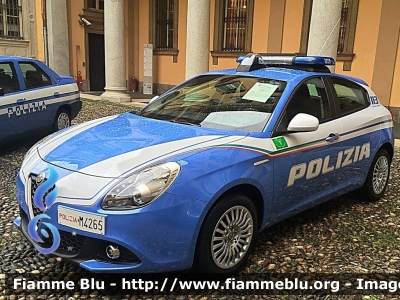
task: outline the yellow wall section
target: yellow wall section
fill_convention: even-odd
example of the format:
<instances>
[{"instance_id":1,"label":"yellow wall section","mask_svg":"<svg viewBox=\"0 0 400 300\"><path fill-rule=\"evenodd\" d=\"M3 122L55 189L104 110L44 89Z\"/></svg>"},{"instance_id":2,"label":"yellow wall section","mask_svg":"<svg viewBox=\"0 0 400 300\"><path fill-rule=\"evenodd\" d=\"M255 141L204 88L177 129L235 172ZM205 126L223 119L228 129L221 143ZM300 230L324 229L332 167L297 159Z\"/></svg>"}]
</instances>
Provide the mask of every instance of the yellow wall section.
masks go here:
<instances>
[{"instance_id":1,"label":"yellow wall section","mask_svg":"<svg viewBox=\"0 0 400 300\"><path fill-rule=\"evenodd\" d=\"M391 94L389 104L389 106L394 107L400 107L400 38L398 41L396 60L396 62L394 72L393 82Z\"/></svg>"},{"instance_id":2,"label":"yellow wall section","mask_svg":"<svg viewBox=\"0 0 400 300\"><path fill-rule=\"evenodd\" d=\"M343 63L338 61L335 71L336 73L349 75L354 77L358 77L366 81L371 86L372 80L378 35L380 21L380 17L382 4L382 0L360 0L356 30L354 49L355 56L353 60L351 71L343 71Z\"/></svg>"},{"instance_id":3,"label":"yellow wall section","mask_svg":"<svg viewBox=\"0 0 400 300\"><path fill-rule=\"evenodd\" d=\"M85 37L85 31L84 26L79 24L79 14L82 14L82 10L84 7L84 0L71 0L70 3L71 18L70 23L71 28L70 35L70 59L72 66L72 76L76 79L78 69L80 71L84 81L86 79L86 68L87 64L86 60ZM80 46L80 50L77 50L76 46ZM85 66L82 66L84 62ZM46 1L52 1L48 0Z\"/></svg>"},{"instance_id":4,"label":"yellow wall section","mask_svg":"<svg viewBox=\"0 0 400 300\"><path fill-rule=\"evenodd\" d=\"M35 16L36 28L37 48L37 56L36 58L42 61L44 61L45 57L44 56L44 50L43 29L43 18L42 11L43 13L42 6L42 1L35 0Z\"/></svg>"},{"instance_id":5,"label":"yellow wall section","mask_svg":"<svg viewBox=\"0 0 400 300\"><path fill-rule=\"evenodd\" d=\"M178 49L179 51L177 63L173 63L173 56L169 55L153 55L153 82L165 84L176 85L183 81L185 78L186 52L186 32L187 0L179 0L178 45ZM138 77L140 81L143 81L143 63L144 65L143 56L143 45L149 43L149 0L139 0L140 13L139 14L139 58L139 72ZM136 49L130 49L130 51L134 51Z\"/></svg>"},{"instance_id":6,"label":"yellow wall section","mask_svg":"<svg viewBox=\"0 0 400 300\"><path fill-rule=\"evenodd\" d=\"M187 0L179 0L179 10L178 33L178 49L179 51L177 63L173 63L173 56L165 55L158 55L154 56L153 61L153 81L156 83L160 83L172 85L176 85L182 82L185 78L186 54L186 40L187 26L186 28L187 20Z\"/></svg>"},{"instance_id":7,"label":"yellow wall section","mask_svg":"<svg viewBox=\"0 0 400 300\"><path fill-rule=\"evenodd\" d=\"M270 0L264 0L262 1L255 1L254 6L253 30L252 41L252 49L251 47L252 52L256 52L263 53L267 52L268 36L269 25L270 5ZM236 66L236 63L234 58L234 62Z\"/></svg>"},{"instance_id":8,"label":"yellow wall section","mask_svg":"<svg viewBox=\"0 0 400 300\"><path fill-rule=\"evenodd\" d=\"M265 0L261 1L255 1L254 8L253 26L252 37L252 44L251 51L254 52L264 53L267 52L268 34L269 24L270 4L270 0ZM212 57L210 55L209 69L214 70L230 68L237 68L236 57L218 57L218 65L213 65L212 61ZM213 50L214 23L215 5L215 0L211 0L211 12L210 16L211 20L210 25L210 49Z\"/></svg>"},{"instance_id":9,"label":"yellow wall section","mask_svg":"<svg viewBox=\"0 0 400 300\"><path fill-rule=\"evenodd\" d=\"M286 0L283 32L282 47L282 53L295 53L299 52L300 48L301 30L303 16L303 12L304 0Z\"/></svg>"}]
</instances>

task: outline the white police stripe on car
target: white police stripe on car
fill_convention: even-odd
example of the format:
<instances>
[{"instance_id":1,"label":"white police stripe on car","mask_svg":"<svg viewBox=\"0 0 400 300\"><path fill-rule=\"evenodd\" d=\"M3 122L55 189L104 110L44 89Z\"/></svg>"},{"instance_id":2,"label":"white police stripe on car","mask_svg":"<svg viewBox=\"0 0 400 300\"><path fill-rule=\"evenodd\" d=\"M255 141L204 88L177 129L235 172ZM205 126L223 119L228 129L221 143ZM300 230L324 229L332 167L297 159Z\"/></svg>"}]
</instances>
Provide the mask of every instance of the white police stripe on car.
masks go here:
<instances>
[{"instance_id":1,"label":"white police stripe on car","mask_svg":"<svg viewBox=\"0 0 400 300\"><path fill-rule=\"evenodd\" d=\"M55 98L48 100L31 101L27 101L27 103L19 104L6 108L0 109L0 116L7 114L8 118L16 117L27 114L32 113L38 112L47 109L47 106L61 102L73 100L79 100L79 94L75 94L73 95L65 96L63 97Z\"/></svg>"},{"instance_id":2,"label":"white police stripe on car","mask_svg":"<svg viewBox=\"0 0 400 300\"><path fill-rule=\"evenodd\" d=\"M298 164L292 167L290 171L288 180L287 187L294 185L295 181L304 177L308 180L318 177L321 173L324 174L331 172L342 167L345 167L362 160L370 157L370 143L366 143L361 146L358 146L346 149L346 150L338 152L336 164L330 165L331 156L329 155L325 156L325 158L318 158L310 161L308 164L304 163Z\"/></svg>"}]
</instances>

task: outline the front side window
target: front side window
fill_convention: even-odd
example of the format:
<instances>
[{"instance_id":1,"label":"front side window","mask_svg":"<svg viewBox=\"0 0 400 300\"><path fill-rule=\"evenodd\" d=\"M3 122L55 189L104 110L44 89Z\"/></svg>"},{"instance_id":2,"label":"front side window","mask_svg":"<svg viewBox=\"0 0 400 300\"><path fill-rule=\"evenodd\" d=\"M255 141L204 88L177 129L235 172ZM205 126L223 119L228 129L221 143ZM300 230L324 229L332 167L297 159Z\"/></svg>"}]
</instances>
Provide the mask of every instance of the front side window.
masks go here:
<instances>
[{"instance_id":1,"label":"front side window","mask_svg":"<svg viewBox=\"0 0 400 300\"><path fill-rule=\"evenodd\" d=\"M0 37L16 39L21 39L22 37L21 33L22 29L21 19L22 9L19 0L0 0Z\"/></svg>"},{"instance_id":2,"label":"front side window","mask_svg":"<svg viewBox=\"0 0 400 300\"><path fill-rule=\"evenodd\" d=\"M15 70L14 66L11 62L9 63L0 63L0 88L2 88L4 92L4 94L6 94L20 90L19 89L19 85L17 76Z\"/></svg>"},{"instance_id":3,"label":"front side window","mask_svg":"<svg viewBox=\"0 0 400 300\"><path fill-rule=\"evenodd\" d=\"M349 81L336 78L332 78L332 81L335 93L337 97L338 102L340 109L341 115L346 115L353 112L357 111L369 106L368 98L366 92L363 88L358 85L354 83Z\"/></svg>"},{"instance_id":4,"label":"front side window","mask_svg":"<svg viewBox=\"0 0 400 300\"><path fill-rule=\"evenodd\" d=\"M316 77L306 81L300 85L292 96L284 112L278 128L279 133L286 131L289 124L293 117L300 113L309 114L319 119L319 123L323 123L331 119L332 113L323 79Z\"/></svg>"},{"instance_id":5,"label":"front side window","mask_svg":"<svg viewBox=\"0 0 400 300\"><path fill-rule=\"evenodd\" d=\"M34 63L19 63L19 65L23 74L26 88L27 89L37 88L50 85L52 84L50 77Z\"/></svg>"},{"instance_id":6,"label":"front side window","mask_svg":"<svg viewBox=\"0 0 400 300\"><path fill-rule=\"evenodd\" d=\"M267 123L286 86L286 82L271 79L239 76L204 75L193 79L174 89L141 111L141 115L145 117L173 122L212 128L250 132L261 132Z\"/></svg>"}]
</instances>

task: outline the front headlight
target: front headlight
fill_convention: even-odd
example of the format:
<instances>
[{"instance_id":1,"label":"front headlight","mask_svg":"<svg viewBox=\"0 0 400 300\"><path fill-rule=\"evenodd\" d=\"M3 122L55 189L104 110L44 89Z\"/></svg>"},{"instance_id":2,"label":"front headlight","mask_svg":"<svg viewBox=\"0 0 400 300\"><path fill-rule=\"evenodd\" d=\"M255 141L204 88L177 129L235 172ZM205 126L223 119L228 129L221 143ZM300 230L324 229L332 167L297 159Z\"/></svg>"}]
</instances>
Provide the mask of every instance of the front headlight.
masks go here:
<instances>
[{"instance_id":1,"label":"front headlight","mask_svg":"<svg viewBox=\"0 0 400 300\"><path fill-rule=\"evenodd\" d=\"M124 210L142 207L157 199L161 194L167 190L177 177L180 171L180 164L173 162L169 162L163 164L151 167L137 173L132 174L127 178L117 184L105 197L102 202L102 208L110 210Z\"/></svg>"}]
</instances>

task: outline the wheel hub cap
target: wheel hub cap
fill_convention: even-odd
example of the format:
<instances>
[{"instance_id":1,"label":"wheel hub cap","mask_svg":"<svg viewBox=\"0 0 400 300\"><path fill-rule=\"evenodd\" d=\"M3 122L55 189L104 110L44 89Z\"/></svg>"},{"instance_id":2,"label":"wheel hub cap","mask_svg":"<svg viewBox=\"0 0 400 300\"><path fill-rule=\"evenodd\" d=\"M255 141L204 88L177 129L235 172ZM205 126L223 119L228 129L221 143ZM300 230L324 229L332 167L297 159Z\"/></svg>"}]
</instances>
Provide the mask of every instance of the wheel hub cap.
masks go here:
<instances>
[{"instance_id":1,"label":"wheel hub cap","mask_svg":"<svg viewBox=\"0 0 400 300\"><path fill-rule=\"evenodd\" d=\"M374 193L376 194L380 194L384 189L386 185L388 178L389 167L389 163L386 157L385 156L381 156L377 161L374 167L372 180Z\"/></svg>"},{"instance_id":2,"label":"wheel hub cap","mask_svg":"<svg viewBox=\"0 0 400 300\"><path fill-rule=\"evenodd\" d=\"M58 123L58 128L59 130L67 127L71 124L68 123L70 122L69 119L68 115L65 113L63 113L59 115L57 125Z\"/></svg>"},{"instance_id":3,"label":"wheel hub cap","mask_svg":"<svg viewBox=\"0 0 400 300\"><path fill-rule=\"evenodd\" d=\"M217 266L223 269L231 268L239 263L247 252L251 242L253 234L253 219L249 210L242 206L234 206L224 213L215 226L212 238L211 251L213 260Z\"/></svg>"}]
</instances>

